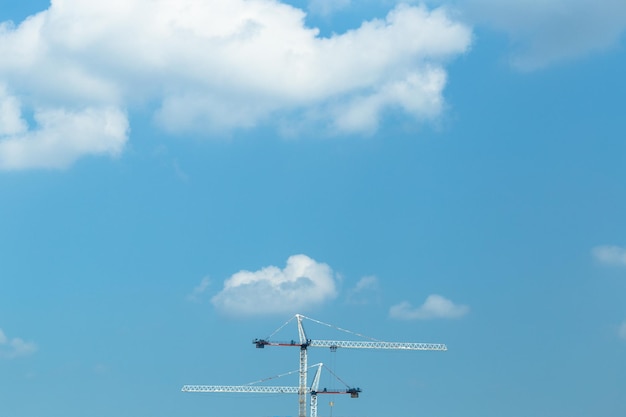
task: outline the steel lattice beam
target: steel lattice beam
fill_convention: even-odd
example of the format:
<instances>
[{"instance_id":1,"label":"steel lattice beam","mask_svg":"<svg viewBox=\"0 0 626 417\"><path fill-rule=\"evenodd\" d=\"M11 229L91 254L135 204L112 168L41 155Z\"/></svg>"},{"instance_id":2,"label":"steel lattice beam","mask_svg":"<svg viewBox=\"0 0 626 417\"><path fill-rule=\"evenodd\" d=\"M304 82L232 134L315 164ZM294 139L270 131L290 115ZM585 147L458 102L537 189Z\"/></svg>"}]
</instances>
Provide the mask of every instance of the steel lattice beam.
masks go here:
<instances>
[{"instance_id":1,"label":"steel lattice beam","mask_svg":"<svg viewBox=\"0 0 626 417\"><path fill-rule=\"evenodd\" d=\"M384 349L399 350L441 351L446 351L448 347L444 344L422 343L398 342L361 341L343 341L321 340L310 340L308 346L313 347L342 348Z\"/></svg>"},{"instance_id":2,"label":"steel lattice beam","mask_svg":"<svg viewBox=\"0 0 626 417\"><path fill-rule=\"evenodd\" d=\"M185 385L182 389L183 392L221 393L265 393L274 394L279 393L292 394L296 394L300 391L298 387L278 386L249 386L251 385L238 386L202 385Z\"/></svg>"}]
</instances>

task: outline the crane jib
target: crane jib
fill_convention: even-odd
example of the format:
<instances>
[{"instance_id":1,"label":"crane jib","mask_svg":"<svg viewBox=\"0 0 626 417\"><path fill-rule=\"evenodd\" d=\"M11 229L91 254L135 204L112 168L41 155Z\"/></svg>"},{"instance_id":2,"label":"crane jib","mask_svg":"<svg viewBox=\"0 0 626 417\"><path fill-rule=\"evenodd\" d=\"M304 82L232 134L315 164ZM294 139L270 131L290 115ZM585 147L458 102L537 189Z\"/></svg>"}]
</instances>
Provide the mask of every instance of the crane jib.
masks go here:
<instances>
[{"instance_id":1,"label":"crane jib","mask_svg":"<svg viewBox=\"0 0 626 417\"><path fill-rule=\"evenodd\" d=\"M444 344L424 343L402 342L365 341L342 341L320 340L312 340L308 343L310 347L346 348L384 349L402 350L443 351L447 351L447 346Z\"/></svg>"},{"instance_id":2,"label":"crane jib","mask_svg":"<svg viewBox=\"0 0 626 417\"><path fill-rule=\"evenodd\" d=\"M253 342L257 348L264 348L264 346L280 346L305 347L323 347L332 349L343 348L383 349L402 350L440 351L446 351L448 347L444 344L424 343L402 342L365 341L343 341L321 340L309 340L304 345L294 340L287 342L273 342L263 339L255 339Z\"/></svg>"}]
</instances>

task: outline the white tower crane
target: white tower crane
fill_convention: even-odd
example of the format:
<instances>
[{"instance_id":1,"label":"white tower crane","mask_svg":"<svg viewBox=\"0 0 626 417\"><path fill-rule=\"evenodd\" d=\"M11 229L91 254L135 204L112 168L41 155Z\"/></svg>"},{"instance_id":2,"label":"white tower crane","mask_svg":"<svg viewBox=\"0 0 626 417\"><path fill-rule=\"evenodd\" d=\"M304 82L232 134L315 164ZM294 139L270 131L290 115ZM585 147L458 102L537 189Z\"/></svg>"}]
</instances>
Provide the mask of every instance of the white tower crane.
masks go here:
<instances>
[{"instance_id":1,"label":"white tower crane","mask_svg":"<svg viewBox=\"0 0 626 417\"><path fill-rule=\"evenodd\" d=\"M274 342L269 340L271 336L264 339L255 339L253 342L257 348L263 348L266 346L288 346L300 348L299 385L298 389L299 413L299 417L306 417L307 372L307 351L309 347L324 347L329 348L334 351L339 348L374 349L409 350L434 351L446 351L448 347L444 344L400 342L387 342L375 340L364 341L315 340L307 338L302 322L303 318L331 327L336 327L307 317L297 313L296 315L272 334L274 335L294 318L296 318L298 327L299 341L293 340L289 342ZM352 333L340 328L336 329Z\"/></svg>"},{"instance_id":2,"label":"white tower crane","mask_svg":"<svg viewBox=\"0 0 626 417\"><path fill-rule=\"evenodd\" d=\"M284 386L262 386L249 384L238 386L208 385L186 385L182 387L182 392L205 393L256 393L279 394L300 394L300 387ZM348 388L344 390L329 390L327 389L319 390L319 382L323 364L321 363L312 366L317 368L311 387L306 391L310 393L310 417L317 417L317 394L350 394L352 398L357 398L360 391L361 392L360 388Z\"/></svg>"}]
</instances>

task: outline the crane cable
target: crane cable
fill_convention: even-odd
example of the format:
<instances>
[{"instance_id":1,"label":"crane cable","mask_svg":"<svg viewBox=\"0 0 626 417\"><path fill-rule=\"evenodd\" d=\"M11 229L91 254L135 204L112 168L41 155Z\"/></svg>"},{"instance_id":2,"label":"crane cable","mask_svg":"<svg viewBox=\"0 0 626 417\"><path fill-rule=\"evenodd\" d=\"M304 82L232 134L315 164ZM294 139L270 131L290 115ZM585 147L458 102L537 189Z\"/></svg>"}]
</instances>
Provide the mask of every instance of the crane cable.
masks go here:
<instances>
[{"instance_id":1,"label":"crane cable","mask_svg":"<svg viewBox=\"0 0 626 417\"><path fill-rule=\"evenodd\" d=\"M355 332L336 326L302 315L299 315L303 318L330 328L360 337L372 341L377 342L381 342L381 340L374 338ZM274 331L266 338L269 340L277 333L281 330L291 322L298 316L295 315Z\"/></svg>"},{"instance_id":2,"label":"crane cable","mask_svg":"<svg viewBox=\"0 0 626 417\"><path fill-rule=\"evenodd\" d=\"M292 321L297 317L295 316L294 316L291 318L281 326L273 332L267 337L267 340L269 340L277 333L281 330Z\"/></svg>"},{"instance_id":3,"label":"crane cable","mask_svg":"<svg viewBox=\"0 0 626 417\"><path fill-rule=\"evenodd\" d=\"M346 386L347 389L351 388L348 384L339 377L330 369L324 365L323 364L323 368L324 368L330 372L336 379Z\"/></svg>"},{"instance_id":4,"label":"crane cable","mask_svg":"<svg viewBox=\"0 0 626 417\"><path fill-rule=\"evenodd\" d=\"M381 342L381 340L377 339L358 333L345 329L326 323L320 321L315 319L310 318L306 316L301 315L301 317L322 325L347 333L363 338L371 340L369 341ZM289 320L293 320L293 318ZM281 328L285 326L283 324L283 326Z\"/></svg>"},{"instance_id":5,"label":"crane cable","mask_svg":"<svg viewBox=\"0 0 626 417\"><path fill-rule=\"evenodd\" d=\"M269 377L256 381L245 384L247 386L256 384L264 382L270 380L293 374L299 372L299 370L294 370L292 371L286 372L284 373ZM310 366L306 369L311 369L315 367L317 367L321 364L318 363Z\"/></svg>"}]
</instances>

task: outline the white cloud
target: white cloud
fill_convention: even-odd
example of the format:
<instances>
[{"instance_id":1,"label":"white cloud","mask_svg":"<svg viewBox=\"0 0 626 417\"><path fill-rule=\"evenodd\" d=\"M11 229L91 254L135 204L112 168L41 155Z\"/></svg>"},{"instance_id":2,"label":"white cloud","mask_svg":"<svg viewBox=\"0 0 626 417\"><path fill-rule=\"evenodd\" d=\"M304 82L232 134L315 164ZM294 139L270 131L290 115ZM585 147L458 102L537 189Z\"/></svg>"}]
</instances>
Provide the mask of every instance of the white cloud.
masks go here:
<instances>
[{"instance_id":1,"label":"white cloud","mask_svg":"<svg viewBox=\"0 0 626 417\"><path fill-rule=\"evenodd\" d=\"M346 103L335 108L335 126L340 132L367 133L375 131L378 127L380 116L384 109L390 107L399 107L416 118L435 117L443 107L443 99L440 94L446 82L446 73L440 68L434 68L425 67L418 73L407 74L406 79L382 85L376 90L366 95L356 96Z\"/></svg>"},{"instance_id":2,"label":"white cloud","mask_svg":"<svg viewBox=\"0 0 626 417\"><path fill-rule=\"evenodd\" d=\"M336 297L336 277L332 270L327 264L319 263L303 254L290 256L284 269L273 266L265 267L257 271L241 271L234 274L224 282L224 289L212 298L212 302L217 309L225 313L235 315L256 315L282 313L294 313L320 305L326 301Z\"/></svg>"},{"instance_id":3,"label":"white cloud","mask_svg":"<svg viewBox=\"0 0 626 417\"><path fill-rule=\"evenodd\" d=\"M348 290L347 299L348 303L355 304L367 304L374 301L378 301L379 281L376 276L365 276L360 279L352 289Z\"/></svg>"},{"instance_id":4,"label":"white cloud","mask_svg":"<svg viewBox=\"0 0 626 417\"><path fill-rule=\"evenodd\" d=\"M209 277L204 277L198 285L193 289L191 294L188 295L187 299L191 301L198 301L201 295L204 294L209 287L211 282Z\"/></svg>"},{"instance_id":5,"label":"white cloud","mask_svg":"<svg viewBox=\"0 0 626 417\"><path fill-rule=\"evenodd\" d=\"M378 289L379 283L377 276L365 276L360 279L357 283L354 289L355 292L361 292L369 290L374 290Z\"/></svg>"},{"instance_id":6,"label":"white cloud","mask_svg":"<svg viewBox=\"0 0 626 417\"><path fill-rule=\"evenodd\" d=\"M389 314L391 318L407 320L445 318L459 318L465 315L469 312L469 307L464 305L458 305L447 299L442 296L433 294L428 296L424 303L419 307L413 307L410 303L405 301L391 307Z\"/></svg>"},{"instance_id":7,"label":"white cloud","mask_svg":"<svg viewBox=\"0 0 626 417\"><path fill-rule=\"evenodd\" d=\"M0 96L0 121L8 121L1 133L10 137L1 140L21 149L25 159L30 159L30 153L42 154L41 146L19 145L27 142L50 143L71 155L60 162L41 161L41 156L34 157L36 163L13 162L14 155L4 150L4 167L65 166L83 154L116 154L123 139L121 116L115 136L84 139L91 144L101 143L94 153L93 147L82 148L74 135L56 135L54 140L46 140L45 125L34 140L18 110L22 105L28 112L65 113L67 126L86 109L114 109L119 116L136 107L156 107L155 117L160 126L175 134L188 131L223 132L241 128L251 128L261 123L298 124L304 115L315 114L314 125L326 127L332 133L374 131L385 109L393 108L419 120L432 118L441 113L446 76L445 65L448 60L467 51L472 40L469 27L451 19L443 9L429 10L424 7L397 6L383 19L364 22L359 28L326 38L319 37L318 30L305 26L305 13L300 9L272 0L215 0L208 2L193 0L114 0L105 2L93 0L53 0L49 9L31 17L16 27L6 23L0 26L0 80L14 96Z\"/></svg>"},{"instance_id":8,"label":"white cloud","mask_svg":"<svg viewBox=\"0 0 626 417\"><path fill-rule=\"evenodd\" d=\"M592 254L595 259L602 264L620 266L626 266L626 249L618 246L602 245L604 246L598 246L592 249Z\"/></svg>"},{"instance_id":9,"label":"white cloud","mask_svg":"<svg viewBox=\"0 0 626 417\"><path fill-rule=\"evenodd\" d=\"M6 336L2 329L0 329L0 358L7 359L13 359L18 357L27 356L32 354L36 352L37 348L35 344L31 342L27 342L20 338L10 338Z\"/></svg>"},{"instance_id":10,"label":"white cloud","mask_svg":"<svg viewBox=\"0 0 626 417\"><path fill-rule=\"evenodd\" d=\"M21 110L21 105L18 99L9 95L6 90L6 87L0 85L0 138L6 136L21 134L27 130L27 123L22 119Z\"/></svg>"},{"instance_id":11,"label":"white cloud","mask_svg":"<svg viewBox=\"0 0 626 417\"><path fill-rule=\"evenodd\" d=\"M21 118L8 117L14 121L4 133L0 131L0 170L17 170L37 168L66 168L83 156L102 155L117 156L122 152L128 137L128 122L124 113L114 108L89 108L77 111L70 111L61 108L37 110L33 116L37 124L37 129L28 130ZM10 96L5 102L11 103Z\"/></svg>"},{"instance_id":12,"label":"white cloud","mask_svg":"<svg viewBox=\"0 0 626 417\"><path fill-rule=\"evenodd\" d=\"M494 0L432 0L436 4L445 3L452 4L463 12L466 18L475 25L483 25L507 34L512 41L511 63L519 69L530 70L542 67L558 62L579 58L593 52L605 50L618 45L626 29L626 3L622 0L518 0L514 1Z\"/></svg>"}]
</instances>

